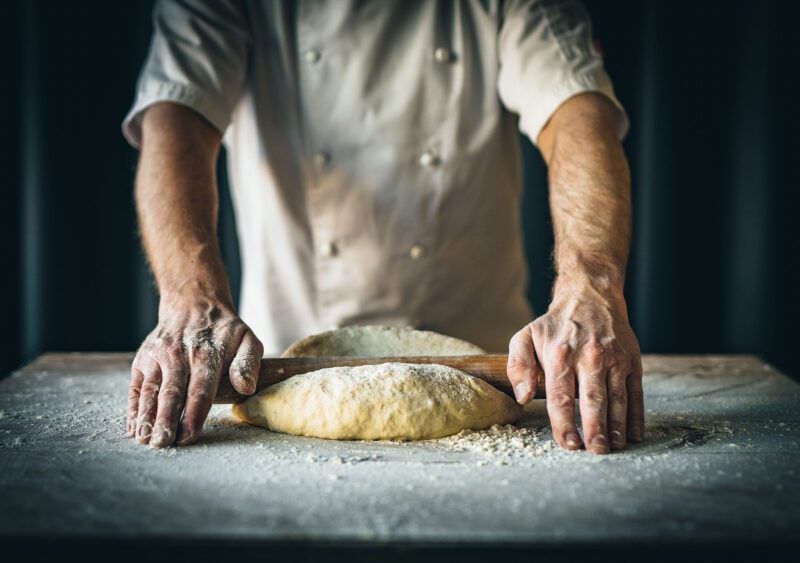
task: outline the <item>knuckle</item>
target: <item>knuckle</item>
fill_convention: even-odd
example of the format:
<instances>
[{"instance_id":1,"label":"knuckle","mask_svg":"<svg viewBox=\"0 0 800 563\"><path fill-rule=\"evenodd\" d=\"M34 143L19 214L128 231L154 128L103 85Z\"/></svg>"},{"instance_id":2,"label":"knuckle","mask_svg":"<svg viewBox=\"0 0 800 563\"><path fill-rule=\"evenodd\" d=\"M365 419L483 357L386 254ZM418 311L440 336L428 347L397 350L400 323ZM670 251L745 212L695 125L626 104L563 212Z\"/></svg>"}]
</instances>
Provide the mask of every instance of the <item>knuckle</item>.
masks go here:
<instances>
[{"instance_id":1,"label":"knuckle","mask_svg":"<svg viewBox=\"0 0 800 563\"><path fill-rule=\"evenodd\" d=\"M140 395L140 387L132 384L129 388L128 393L128 397L129 401L132 400L138 400L138 399Z\"/></svg>"},{"instance_id":2,"label":"knuckle","mask_svg":"<svg viewBox=\"0 0 800 563\"><path fill-rule=\"evenodd\" d=\"M203 403L209 402L214 399L210 390L204 387L195 387L190 390L188 394L188 398L194 402Z\"/></svg>"},{"instance_id":3,"label":"knuckle","mask_svg":"<svg viewBox=\"0 0 800 563\"><path fill-rule=\"evenodd\" d=\"M513 349L517 346L520 339L520 332L518 332L513 335L509 341L508 346L509 349Z\"/></svg>"},{"instance_id":4,"label":"knuckle","mask_svg":"<svg viewBox=\"0 0 800 563\"><path fill-rule=\"evenodd\" d=\"M550 353L551 364L557 368L562 368L568 365L572 351L571 345L567 342L558 342L552 346Z\"/></svg>"},{"instance_id":5,"label":"knuckle","mask_svg":"<svg viewBox=\"0 0 800 563\"><path fill-rule=\"evenodd\" d=\"M625 389L617 386L613 386L608 389L608 398L609 402L614 403L624 403L627 398L627 393Z\"/></svg>"},{"instance_id":6,"label":"knuckle","mask_svg":"<svg viewBox=\"0 0 800 563\"><path fill-rule=\"evenodd\" d=\"M608 352L606 360L608 367L616 367L622 369L623 371L627 371L631 364L630 360L624 350L615 347Z\"/></svg>"},{"instance_id":7,"label":"knuckle","mask_svg":"<svg viewBox=\"0 0 800 563\"><path fill-rule=\"evenodd\" d=\"M132 363L132 369L137 369L142 370L152 363L154 354L154 347L148 337L148 339L143 342L137 350Z\"/></svg>"},{"instance_id":8,"label":"knuckle","mask_svg":"<svg viewBox=\"0 0 800 563\"><path fill-rule=\"evenodd\" d=\"M553 407L559 410L562 410L574 407L574 397L568 393L562 392L558 392L553 394L548 395L547 401L548 405Z\"/></svg>"},{"instance_id":9,"label":"knuckle","mask_svg":"<svg viewBox=\"0 0 800 563\"><path fill-rule=\"evenodd\" d=\"M191 350L191 360L202 363L208 363L212 356L211 351L206 347L197 347Z\"/></svg>"},{"instance_id":10,"label":"knuckle","mask_svg":"<svg viewBox=\"0 0 800 563\"><path fill-rule=\"evenodd\" d=\"M507 369L515 372L527 369L529 365L528 361L522 357L518 355L509 355L507 365Z\"/></svg>"},{"instance_id":11,"label":"knuckle","mask_svg":"<svg viewBox=\"0 0 800 563\"><path fill-rule=\"evenodd\" d=\"M163 355L168 364L172 366L177 366L183 364L185 355L183 346L178 343L173 343L163 348Z\"/></svg>"},{"instance_id":12,"label":"knuckle","mask_svg":"<svg viewBox=\"0 0 800 563\"><path fill-rule=\"evenodd\" d=\"M159 393L159 399L166 403L179 403L183 398L183 394L178 386L170 385L162 388Z\"/></svg>"},{"instance_id":13,"label":"knuckle","mask_svg":"<svg viewBox=\"0 0 800 563\"><path fill-rule=\"evenodd\" d=\"M224 353L224 342L217 343L213 338L210 329L202 329L185 340L185 346L188 351L189 360L194 363L211 364L216 365L220 360Z\"/></svg>"},{"instance_id":14,"label":"knuckle","mask_svg":"<svg viewBox=\"0 0 800 563\"><path fill-rule=\"evenodd\" d=\"M142 384L141 391L141 395L157 394L159 390L159 382L153 378L147 380Z\"/></svg>"},{"instance_id":15,"label":"knuckle","mask_svg":"<svg viewBox=\"0 0 800 563\"><path fill-rule=\"evenodd\" d=\"M606 400L606 395L598 390L594 389L586 392L585 395L585 402L592 406L599 406L605 404Z\"/></svg>"},{"instance_id":16,"label":"knuckle","mask_svg":"<svg viewBox=\"0 0 800 563\"><path fill-rule=\"evenodd\" d=\"M605 358L606 351L604 347L600 342L593 340L585 345L582 351L582 359L589 367L595 370L601 369Z\"/></svg>"},{"instance_id":17,"label":"knuckle","mask_svg":"<svg viewBox=\"0 0 800 563\"><path fill-rule=\"evenodd\" d=\"M130 390L137 390L141 388L142 383L144 379L144 376L141 370L132 367L131 371L131 375Z\"/></svg>"},{"instance_id":18,"label":"knuckle","mask_svg":"<svg viewBox=\"0 0 800 563\"><path fill-rule=\"evenodd\" d=\"M144 356L141 346L137 351L132 362L131 367L131 372L134 376L136 370L140 370L143 364L143 354Z\"/></svg>"},{"instance_id":19,"label":"knuckle","mask_svg":"<svg viewBox=\"0 0 800 563\"><path fill-rule=\"evenodd\" d=\"M511 338L509 342L509 348L517 348L523 345L526 339L528 328L527 326L522 329L516 332Z\"/></svg>"}]
</instances>

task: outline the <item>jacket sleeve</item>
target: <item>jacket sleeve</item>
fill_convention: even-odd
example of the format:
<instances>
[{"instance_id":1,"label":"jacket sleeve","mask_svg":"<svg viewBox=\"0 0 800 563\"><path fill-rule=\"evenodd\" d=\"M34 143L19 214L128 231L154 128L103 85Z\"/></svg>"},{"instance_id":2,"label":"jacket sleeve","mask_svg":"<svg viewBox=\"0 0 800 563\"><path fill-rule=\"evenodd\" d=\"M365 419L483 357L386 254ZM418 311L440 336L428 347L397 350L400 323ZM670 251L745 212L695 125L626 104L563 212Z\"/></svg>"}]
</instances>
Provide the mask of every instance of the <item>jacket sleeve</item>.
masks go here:
<instances>
[{"instance_id":1,"label":"jacket sleeve","mask_svg":"<svg viewBox=\"0 0 800 563\"><path fill-rule=\"evenodd\" d=\"M584 92L598 92L604 94L618 108L617 133L622 139L628 130L628 117L615 95L611 81L603 66L603 60L594 43L590 18L582 3L576 0L509 0L504 3L498 38L498 53L500 65L498 88L500 99L508 110L519 115L519 128L536 145L539 134L559 106L574 95Z\"/></svg>"},{"instance_id":2,"label":"jacket sleeve","mask_svg":"<svg viewBox=\"0 0 800 563\"><path fill-rule=\"evenodd\" d=\"M141 140L141 118L145 109L158 102L169 101L188 106L200 114L222 133L227 129L234 109L241 94L246 77L250 42L250 34L243 7L235 0L158 0L153 12L153 34L149 51L138 81L134 103L122 124L123 133L132 146L139 147Z\"/></svg>"}]
</instances>

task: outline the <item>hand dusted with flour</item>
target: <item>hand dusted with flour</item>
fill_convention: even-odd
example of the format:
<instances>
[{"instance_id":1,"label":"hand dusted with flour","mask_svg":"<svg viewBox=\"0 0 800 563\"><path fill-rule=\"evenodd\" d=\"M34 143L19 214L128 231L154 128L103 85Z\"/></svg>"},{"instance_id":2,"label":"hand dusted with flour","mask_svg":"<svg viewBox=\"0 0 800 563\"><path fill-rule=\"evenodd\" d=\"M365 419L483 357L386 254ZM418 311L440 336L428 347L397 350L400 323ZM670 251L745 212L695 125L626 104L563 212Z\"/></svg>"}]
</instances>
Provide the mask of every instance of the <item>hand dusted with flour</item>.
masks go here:
<instances>
[{"instance_id":1,"label":"hand dusted with flour","mask_svg":"<svg viewBox=\"0 0 800 563\"><path fill-rule=\"evenodd\" d=\"M233 407L233 414L240 420L284 433L332 439L356 439L371 440L388 439L413 440L439 438L460 432L465 429L484 429L496 424L505 424L515 421L521 414L521 408L516 402L487 383L458 370L443 365L387 363L373 366L328 368L296 376L271 386L252 398Z\"/></svg>"}]
</instances>

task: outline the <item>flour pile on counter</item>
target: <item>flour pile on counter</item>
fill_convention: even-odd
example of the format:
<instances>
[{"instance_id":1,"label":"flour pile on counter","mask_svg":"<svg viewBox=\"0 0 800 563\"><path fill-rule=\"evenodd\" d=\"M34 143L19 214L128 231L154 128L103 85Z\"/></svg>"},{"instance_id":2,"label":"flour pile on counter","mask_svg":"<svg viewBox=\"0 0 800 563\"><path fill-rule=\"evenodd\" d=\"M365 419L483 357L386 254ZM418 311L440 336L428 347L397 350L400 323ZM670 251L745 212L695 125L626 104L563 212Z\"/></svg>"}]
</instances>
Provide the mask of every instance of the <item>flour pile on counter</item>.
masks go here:
<instances>
[{"instance_id":1,"label":"flour pile on counter","mask_svg":"<svg viewBox=\"0 0 800 563\"><path fill-rule=\"evenodd\" d=\"M481 454L491 458L495 464L505 464L512 460L524 458L535 458L551 452L556 446L554 441L546 438L542 432L531 428L518 428L512 425L495 425L487 430L481 431L465 430L455 435L439 439L438 443L444 445L448 450L458 452L469 452ZM480 466L489 462L485 460Z\"/></svg>"}]
</instances>

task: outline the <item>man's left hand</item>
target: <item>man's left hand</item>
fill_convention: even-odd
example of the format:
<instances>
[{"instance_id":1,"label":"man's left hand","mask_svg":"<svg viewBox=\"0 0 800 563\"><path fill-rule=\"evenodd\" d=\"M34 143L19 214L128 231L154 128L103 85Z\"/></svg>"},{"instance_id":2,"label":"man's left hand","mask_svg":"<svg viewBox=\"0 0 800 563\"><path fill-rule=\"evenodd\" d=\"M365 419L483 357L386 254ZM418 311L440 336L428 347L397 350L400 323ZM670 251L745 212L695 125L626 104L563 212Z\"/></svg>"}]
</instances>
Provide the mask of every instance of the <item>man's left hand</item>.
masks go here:
<instances>
[{"instance_id":1,"label":"man's left hand","mask_svg":"<svg viewBox=\"0 0 800 563\"><path fill-rule=\"evenodd\" d=\"M557 283L554 298L547 312L515 334L509 345L508 375L519 403L523 405L533 398L539 378L544 377L547 397L547 409L556 443L568 449L579 449L584 442L587 450L599 454L623 448L627 442L640 442L644 436L644 416L641 355L637 340L629 324L625 301L620 290L597 290L591 283ZM575 391L579 391L579 403L583 432L583 442L578 433L575 418Z\"/></svg>"}]
</instances>

